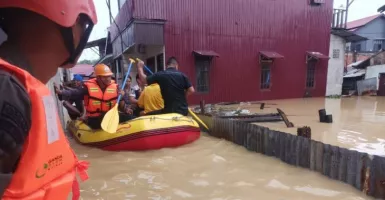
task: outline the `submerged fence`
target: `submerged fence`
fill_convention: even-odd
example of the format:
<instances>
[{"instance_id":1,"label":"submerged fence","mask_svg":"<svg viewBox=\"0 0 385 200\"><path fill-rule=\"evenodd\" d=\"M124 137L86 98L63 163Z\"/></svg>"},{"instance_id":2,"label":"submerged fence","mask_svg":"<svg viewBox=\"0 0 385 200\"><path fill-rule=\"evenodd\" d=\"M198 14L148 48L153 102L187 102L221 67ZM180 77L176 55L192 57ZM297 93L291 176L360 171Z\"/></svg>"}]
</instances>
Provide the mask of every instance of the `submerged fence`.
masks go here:
<instances>
[{"instance_id":1,"label":"submerged fence","mask_svg":"<svg viewBox=\"0 0 385 200\"><path fill-rule=\"evenodd\" d=\"M326 144L306 138L282 132L271 130L267 128L236 120L217 118L213 117L210 121L210 135L219 138L223 138L227 140L243 146L249 150L269 156L277 158L288 164L310 169L318 172L332 179L341 181L350 185L370 196L385 199L385 157L375 156L331 145Z\"/></svg>"}]
</instances>

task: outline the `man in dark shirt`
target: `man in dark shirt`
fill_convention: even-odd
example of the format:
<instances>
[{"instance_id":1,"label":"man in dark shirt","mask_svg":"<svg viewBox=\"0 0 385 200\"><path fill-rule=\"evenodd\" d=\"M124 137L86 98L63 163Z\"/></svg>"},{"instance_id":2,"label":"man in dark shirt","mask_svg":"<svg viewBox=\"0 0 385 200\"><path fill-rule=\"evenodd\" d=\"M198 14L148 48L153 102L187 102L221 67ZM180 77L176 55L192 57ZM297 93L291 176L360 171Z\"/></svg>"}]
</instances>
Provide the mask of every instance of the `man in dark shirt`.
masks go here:
<instances>
[{"instance_id":1,"label":"man in dark shirt","mask_svg":"<svg viewBox=\"0 0 385 200\"><path fill-rule=\"evenodd\" d=\"M167 70L159 72L147 77L143 71L144 63L143 61L139 61L137 67L139 76L142 82L149 85L156 83L158 83L161 89L161 93L164 100L164 109L160 111L148 113L149 114L172 113L177 113L187 116L188 112L187 96L195 92L194 88L191 83L187 76L178 70L178 63L175 57L170 57L167 62Z\"/></svg>"}]
</instances>

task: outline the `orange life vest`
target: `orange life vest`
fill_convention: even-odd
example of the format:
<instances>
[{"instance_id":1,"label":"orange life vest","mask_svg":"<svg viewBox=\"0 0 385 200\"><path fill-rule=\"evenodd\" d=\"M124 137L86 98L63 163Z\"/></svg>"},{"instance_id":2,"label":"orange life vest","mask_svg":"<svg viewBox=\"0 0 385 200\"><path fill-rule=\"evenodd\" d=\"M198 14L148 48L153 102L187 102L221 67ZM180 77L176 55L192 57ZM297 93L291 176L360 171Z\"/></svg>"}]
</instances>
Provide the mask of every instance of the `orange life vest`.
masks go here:
<instances>
[{"instance_id":1,"label":"orange life vest","mask_svg":"<svg viewBox=\"0 0 385 200\"><path fill-rule=\"evenodd\" d=\"M88 92L88 95L84 97L84 102L86 110L86 115L90 117L95 117L99 116L103 113L105 113L109 111L116 103L118 96L118 88L117 84L113 81L105 90L104 93L97 83L96 79L94 78L84 83L87 88Z\"/></svg>"},{"instance_id":2,"label":"orange life vest","mask_svg":"<svg viewBox=\"0 0 385 200\"><path fill-rule=\"evenodd\" d=\"M73 188L73 199L78 199L80 195L75 173L78 169L80 176L84 180L88 178L86 171L89 163L79 162L72 150L62 128L56 109L55 102L48 88L42 83L27 72L8 63L0 59L0 69L14 75L24 86L28 94L31 101L32 119L31 129L23 147L23 150L16 170L13 176L10 184L4 193L2 200L66 200Z\"/></svg>"}]
</instances>

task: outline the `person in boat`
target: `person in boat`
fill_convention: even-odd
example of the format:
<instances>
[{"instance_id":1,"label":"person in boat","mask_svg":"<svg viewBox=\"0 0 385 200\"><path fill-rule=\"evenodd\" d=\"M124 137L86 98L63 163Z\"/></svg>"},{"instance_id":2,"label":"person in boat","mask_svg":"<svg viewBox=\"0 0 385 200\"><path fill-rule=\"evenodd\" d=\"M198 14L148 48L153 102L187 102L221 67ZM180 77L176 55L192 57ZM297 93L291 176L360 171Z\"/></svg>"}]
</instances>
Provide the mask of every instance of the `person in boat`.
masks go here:
<instances>
[{"instance_id":1,"label":"person in boat","mask_svg":"<svg viewBox=\"0 0 385 200\"><path fill-rule=\"evenodd\" d=\"M61 101L63 101L63 105L67 110L69 116L71 120L75 120L83 115L84 109L84 107L83 100L69 99L64 99L63 100L62 95L58 95L58 99ZM83 86L83 77L79 74L75 74L73 79L70 83L64 84L63 85L65 89L71 89L82 88ZM55 91L57 88L56 83L55 85L54 83ZM72 105L75 104L75 106Z\"/></svg>"},{"instance_id":2,"label":"person in boat","mask_svg":"<svg viewBox=\"0 0 385 200\"><path fill-rule=\"evenodd\" d=\"M119 86L112 79L113 73L107 65L103 64L97 64L94 68L94 73L96 77L85 82L84 87L70 90L60 90L57 88L55 88L55 92L61 95L66 98L80 100L84 100L86 111L86 116L83 120L93 129L101 129L101 123L106 112L108 112L111 108L115 106L118 97L120 93L124 96L124 91L119 92ZM127 121L133 118L132 113L132 109L127 107L123 108L120 105L119 107L122 112L119 113L120 117L119 116L120 123Z\"/></svg>"},{"instance_id":3,"label":"person in boat","mask_svg":"<svg viewBox=\"0 0 385 200\"><path fill-rule=\"evenodd\" d=\"M137 106L136 107L137 101L133 88L131 86L132 79L131 76L128 76L125 85L124 90L124 94L122 97L122 101L120 102L120 106L125 109L130 108L128 109L134 110ZM136 115L133 113L134 116L139 116L137 115Z\"/></svg>"},{"instance_id":4,"label":"person in boat","mask_svg":"<svg viewBox=\"0 0 385 200\"><path fill-rule=\"evenodd\" d=\"M155 112L163 109L164 107L164 101L161 94L161 90L159 86L159 84L155 83L145 87L138 100L138 107L142 109L141 113L140 111L140 116L144 116L148 113Z\"/></svg>"},{"instance_id":5,"label":"person in boat","mask_svg":"<svg viewBox=\"0 0 385 200\"><path fill-rule=\"evenodd\" d=\"M188 108L187 97L188 96L195 92L194 88L189 80L186 75L178 70L178 63L176 57L170 57L167 62L167 66L166 70L158 72L150 76L146 76L143 69L144 67L144 61L139 61L137 65L139 77L144 84L150 85L155 83L159 84L161 90L161 94L164 100L164 108L160 110L148 113L147 115L167 113L178 113L187 116L188 112Z\"/></svg>"},{"instance_id":6,"label":"person in boat","mask_svg":"<svg viewBox=\"0 0 385 200\"><path fill-rule=\"evenodd\" d=\"M49 89L45 84L55 75L59 67L70 68L75 65L88 40L93 27L97 20L96 11L92 0L1 0L0 5L0 92L0 142L0 199L33 199L37 200L50 199L64 200L68 198L72 187L75 200L79 197L79 189L76 180L76 171L81 173L81 178L87 178L84 170L88 167L78 160L67 140L60 122L55 106L55 101Z\"/></svg>"}]
</instances>

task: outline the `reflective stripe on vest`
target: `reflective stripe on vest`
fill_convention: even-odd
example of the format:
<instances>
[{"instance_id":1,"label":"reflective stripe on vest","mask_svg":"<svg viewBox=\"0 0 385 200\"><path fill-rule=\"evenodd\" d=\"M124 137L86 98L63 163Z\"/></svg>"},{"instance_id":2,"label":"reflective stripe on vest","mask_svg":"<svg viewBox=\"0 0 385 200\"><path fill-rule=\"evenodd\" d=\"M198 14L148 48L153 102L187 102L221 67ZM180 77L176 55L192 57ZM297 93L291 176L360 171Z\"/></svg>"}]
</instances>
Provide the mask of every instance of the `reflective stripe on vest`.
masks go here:
<instances>
[{"instance_id":1,"label":"reflective stripe on vest","mask_svg":"<svg viewBox=\"0 0 385 200\"><path fill-rule=\"evenodd\" d=\"M85 170L84 164L79 164L78 160L71 148L64 133L58 116L56 110L54 98L46 86L27 72L8 63L0 59L0 69L8 72L14 75L24 86L29 96L31 103L32 125L28 136L25 143L29 145L24 146L17 168L13 176L10 184L3 195L2 200L30 199L37 200L43 200L54 199L61 200L67 199L70 192L73 187L73 183L76 179L75 173L80 165L83 171ZM85 174L82 173L83 178L87 178ZM75 194L80 191L74 191Z\"/></svg>"},{"instance_id":2,"label":"reflective stripe on vest","mask_svg":"<svg viewBox=\"0 0 385 200\"><path fill-rule=\"evenodd\" d=\"M97 83L96 79L94 78L84 83L86 86L88 90L88 95L84 99L86 110L86 115L90 117L96 117L110 110L116 103L116 102L118 95L117 93L118 89L118 85L113 82L105 89L104 94L101 89Z\"/></svg>"}]
</instances>

